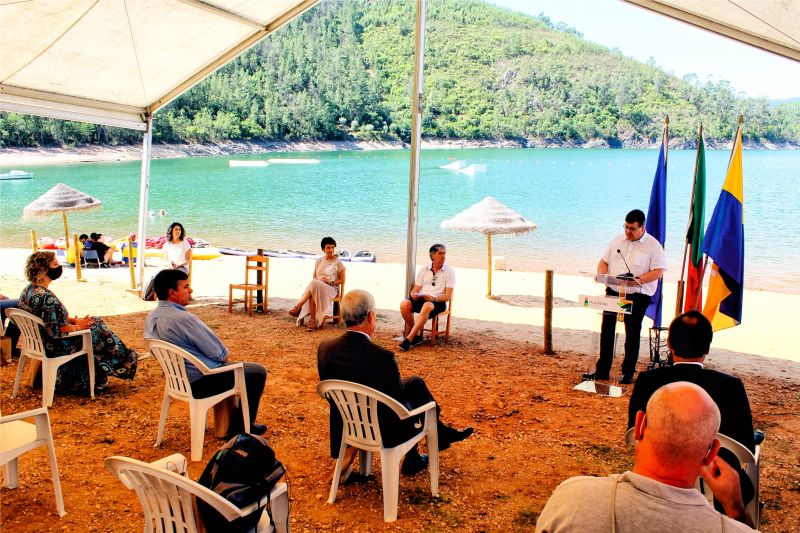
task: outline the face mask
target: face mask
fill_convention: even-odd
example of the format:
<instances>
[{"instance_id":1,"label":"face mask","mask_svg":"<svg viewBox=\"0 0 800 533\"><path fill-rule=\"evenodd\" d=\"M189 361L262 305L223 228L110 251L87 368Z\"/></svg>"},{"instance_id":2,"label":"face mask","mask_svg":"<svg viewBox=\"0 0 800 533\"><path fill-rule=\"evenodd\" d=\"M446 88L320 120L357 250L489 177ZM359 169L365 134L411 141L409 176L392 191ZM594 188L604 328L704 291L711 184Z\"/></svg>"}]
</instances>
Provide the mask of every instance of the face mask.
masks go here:
<instances>
[{"instance_id":1,"label":"face mask","mask_svg":"<svg viewBox=\"0 0 800 533\"><path fill-rule=\"evenodd\" d=\"M63 267L64 266L60 265L57 267L53 268L49 268L47 272L48 277L52 280L56 280L61 277L63 271Z\"/></svg>"}]
</instances>

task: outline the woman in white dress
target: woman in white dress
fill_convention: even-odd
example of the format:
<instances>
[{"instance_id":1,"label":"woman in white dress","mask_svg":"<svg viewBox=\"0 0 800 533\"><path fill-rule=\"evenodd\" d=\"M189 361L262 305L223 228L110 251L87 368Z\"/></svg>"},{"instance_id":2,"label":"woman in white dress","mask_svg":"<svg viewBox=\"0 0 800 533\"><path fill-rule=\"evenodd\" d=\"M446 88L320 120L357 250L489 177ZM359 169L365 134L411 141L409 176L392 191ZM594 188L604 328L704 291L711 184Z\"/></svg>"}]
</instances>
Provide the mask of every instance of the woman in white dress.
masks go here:
<instances>
[{"instance_id":1,"label":"woman in white dress","mask_svg":"<svg viewBox=\"0 0 800 533\"><path fill-rule=\"evenodd\" d=\"M178 269L188 274L192 255L191 247L189 243L185 238L185 230L181 223L177 222L173 222L169 227L167 233L167 241L163 246L167 268L174 269Z\"/></svg>"},{"instance_id":2,"label":"woman in white dress","mask_svg":"<svg viewBox=\"0 0 800 533\"><path fill-rule=\"evenodd\" d=\"M308 331L313 331L321 326L334 298L338 295L339 287L345 283L345 267L335 254L336 241L331 237L324 237L321 242L321 247L325 255L316 261L312 280L308 285L298 303L289 311L290 315L298 319L298 324L302 323L305 316L309 314Z\"/></svg>"},{"instance_id":3,"label":"woman in white dress","mask_svg":"<svg viewBox=\"0 0 800 533\"><path fill-rule=\"evenodd\" d=\"M190 268L192 253L191 246L185 238L186 233L184 228L180 222L173 222L169 227L166 234L167 239L162 248L164 255L165 264L164 269L177 269L181 270L188 275L190 272ZM148 283L141 298L147 301L152 301L156 299L154 288L155 274Z\"/></svg>"}]
</instances>

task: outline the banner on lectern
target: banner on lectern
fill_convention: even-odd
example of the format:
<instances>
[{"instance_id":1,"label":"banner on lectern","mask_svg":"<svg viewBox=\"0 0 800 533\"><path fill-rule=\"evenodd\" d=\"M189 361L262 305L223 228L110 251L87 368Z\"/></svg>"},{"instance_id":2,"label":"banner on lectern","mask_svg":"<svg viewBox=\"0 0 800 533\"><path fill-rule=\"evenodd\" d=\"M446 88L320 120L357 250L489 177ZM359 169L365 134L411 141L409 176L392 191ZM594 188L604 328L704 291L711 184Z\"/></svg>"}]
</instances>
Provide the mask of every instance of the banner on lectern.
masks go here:
<instances>
[{"instance_id":1,"label":"banner on lectern","mask_svg":"<svg viewBox=\"0 0 800 533\"><path fill-rule=\"evenodd\" d=\"M597 295L579 295L578 301L581 307L617 313L631 314L633 301L613 296Z\"/></svg>"}]
</instances>

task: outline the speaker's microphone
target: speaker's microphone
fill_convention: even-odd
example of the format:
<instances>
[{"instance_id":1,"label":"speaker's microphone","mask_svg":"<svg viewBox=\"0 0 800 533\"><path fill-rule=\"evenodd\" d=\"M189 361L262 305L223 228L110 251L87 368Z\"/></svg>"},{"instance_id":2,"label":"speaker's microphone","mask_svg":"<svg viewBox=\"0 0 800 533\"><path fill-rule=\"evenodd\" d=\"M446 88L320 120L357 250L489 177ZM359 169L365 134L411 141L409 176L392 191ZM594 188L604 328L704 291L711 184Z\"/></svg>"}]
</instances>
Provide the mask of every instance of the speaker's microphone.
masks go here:
<instances>
[{"instance_id":1,"label":"speaker's microphone","mask_svg":"<svg viewBox=\"0 0 800 533\"><path fill-rule=\"evenodd\" d=\"M618 277L622 278L629 279L634 279L635 277L632 273L623 254L622 254L620 249L616 249L617 253L619 254L623 261L628 271L627 273L620 276Z\"/></svg>"}]
</instances>

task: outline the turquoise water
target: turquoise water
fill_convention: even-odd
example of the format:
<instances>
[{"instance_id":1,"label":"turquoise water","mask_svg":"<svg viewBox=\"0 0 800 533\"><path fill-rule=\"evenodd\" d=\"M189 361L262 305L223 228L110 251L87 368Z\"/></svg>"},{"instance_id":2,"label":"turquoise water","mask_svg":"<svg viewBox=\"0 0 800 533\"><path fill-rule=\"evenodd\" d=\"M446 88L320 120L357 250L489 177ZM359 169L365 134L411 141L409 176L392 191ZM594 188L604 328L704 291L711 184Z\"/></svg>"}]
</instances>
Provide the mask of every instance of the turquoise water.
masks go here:
<instances>
[{"instance_id":1,"label":"turquoise water","mask_svg":"<svg viewBox=\"0 0 800 533\"><path fill-rule=\"evenodd\" d=\"M228 157L157 160L152 162L149 210L166 209L167 217L150 217L147 230L150 237L162 234L173 220L182 221L191 236L202 237L217 246L285 248L317 251L320 237L332 234L342 249L372 249L381 261L403 262L405 253L409 162L409 151L286 153L278 157L320 158L317 165L275 165L259 168L229 168ZM493 254L502 255L513 270L540 270L548 267L564 273L592 272L607 241L620 230L624 216L631 208L647 209L657 155L655 150L559 149L466 149L422 151L418 240L421 262L431 242L447 243L449 261L456 265L486 268L486 239L482 235L442 230L439 224L487 196L493 196L538 224L540 229L528 236L493 238ZM33 166L34 179L0 183L0 247L28 247L30 229L55 238L63 233L60 217L22 221L22 208L58 182L63 182L103 201L99 211L69 214L70 232L99 232L118 238L137 229L140 163L134 162ZM747 287L800 292L800 233L793 226L800 218L800 190L796 181L800 151L744 151ZM683 253L683 236L687 222L695 153L691 150L669 150L667 253L670 267L668 279L676 279ZM731 153L726 150L707 150L707 218L711 217ZM487 165L487 172L471 176L437 168L456 159ZM233 158L265 159L274 155Z\"/></svg>"}]
</instances>

